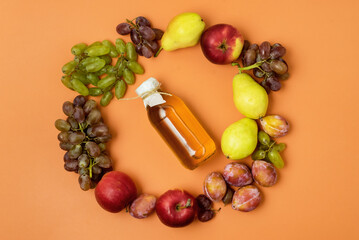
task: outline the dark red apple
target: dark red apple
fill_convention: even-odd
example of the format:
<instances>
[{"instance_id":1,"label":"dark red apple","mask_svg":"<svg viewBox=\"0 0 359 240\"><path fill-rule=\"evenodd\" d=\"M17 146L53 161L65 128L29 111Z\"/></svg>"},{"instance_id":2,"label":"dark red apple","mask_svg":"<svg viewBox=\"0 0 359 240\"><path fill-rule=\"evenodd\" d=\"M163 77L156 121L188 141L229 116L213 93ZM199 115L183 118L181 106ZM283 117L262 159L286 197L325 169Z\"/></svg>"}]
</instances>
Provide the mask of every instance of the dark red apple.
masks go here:
<instances>
[{"instance_id":1,"label":"dark red apple","mask_svg":"<svg viewBox=\"0 0 359 240\"><path fill-rule=\"evenodd\" d=\"M207 59L213 63L218 64L227 64L232 62L236 60L239 56L243 47L244 41L243 37L237 29L232 26L228 24L218 24L211 27L204 31L201 37L201 47L204 54Z\"/></svg>"},{"instance_id":2,"label":"dark red apple","mask_svg":"<svg viewBox=\"0 0 359 240\"><path fill-rule=\"evenodd\" d=\"M137 190L135 185L131 178L123 172L116 171L112 171L105 174L97 185L95 189L95 196L97 201L102 208L110 212L115 213L120 211L133 201L137 196Z\"/></svg>"},{"instance_id":3,"label":"dark red apple","mask_svg":"<svg viewBox=\"0 0 359 240\"><path fill-rule=\"evenodd\" d=\"M160 196L156 203L156 212L158 216L162 223L170 227L183 227L189 224L194 220L197 210L197 204L196 200L192 195L185 191L177 189L173 189L175 190L170 190L166 192Z\"/></svg>"}]
</instances>

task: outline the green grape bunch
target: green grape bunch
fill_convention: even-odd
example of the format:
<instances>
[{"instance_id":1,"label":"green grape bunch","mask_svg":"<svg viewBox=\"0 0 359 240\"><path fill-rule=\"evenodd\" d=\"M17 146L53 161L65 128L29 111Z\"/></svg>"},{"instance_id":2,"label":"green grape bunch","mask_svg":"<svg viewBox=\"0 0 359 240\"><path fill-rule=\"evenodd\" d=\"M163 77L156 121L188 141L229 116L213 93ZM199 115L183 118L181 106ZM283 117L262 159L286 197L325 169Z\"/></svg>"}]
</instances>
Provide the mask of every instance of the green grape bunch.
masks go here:
<instances>
[{"instance_id":1,"label":"green grape bunch","mask_svg":"<svg viewBox=\"0 0 359 240\"><path fill-rule=\"evenodd\" d=\"M144 69L137 61L137 54L134 45L130 42L126 43L121 39L116 39L115 44L114 44L108 40L104 40L101 42L97 41L88 46L87 44L83 43L76 44L71 48L71 52L74 56L74 60L67 63L62 67L62 71L65 75L61 79L62 83L68 88L75 91L84 96L102 96L100 102L102 106L108 105L115 95L117 99L122 98L126 92L127 86L135 83L135 74L144 74ZM112 64L117 57L116 64Z\"/></svg>"},{"instance_id":2,"label":"green grape bunch","mask_svg":"<svg viewBox=\"0 0 359 240\"><path fill-rule=\"evenodd\" d=\"M268 134L263 131L259 131L258 134L258 144L256 149L252 154L252 156L251 156L253 160L263 160L271 162L275 167L280 169L284 167L284 162L280 154L280 152L284 151L286 147L286 143L277 143L273 140L271 140Z\"/></svg>"}]
</instances>

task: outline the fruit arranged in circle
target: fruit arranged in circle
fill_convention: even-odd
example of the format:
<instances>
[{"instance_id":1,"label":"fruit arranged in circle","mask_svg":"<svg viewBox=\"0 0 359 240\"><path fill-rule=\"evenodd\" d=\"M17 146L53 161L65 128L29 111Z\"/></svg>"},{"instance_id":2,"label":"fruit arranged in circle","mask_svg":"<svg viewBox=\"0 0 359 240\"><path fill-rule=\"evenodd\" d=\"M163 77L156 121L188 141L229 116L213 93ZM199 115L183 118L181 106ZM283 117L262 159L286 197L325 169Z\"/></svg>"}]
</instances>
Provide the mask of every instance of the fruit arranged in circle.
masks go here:
<instances>
[{"instance_id":1,"label":"fruit arranged in circle","mask_svg":"<svg viewBox=\"0 0 359 240\"><path fill-rule=\"evenodd\" d=\"M228 126L224 132L221 139L221 146L223 153L227 158L236 160L245 158L251 154L255 150L257 143L257 134L258 128L257 123L253 120L249 118L244 118Z\"/></svg>"},{"instance_id":2,"label":"fruit arranged in circle","mask_svg":"<svg viewBox=\"0 0 359 240\"><path fill-rule=\"evenodd\" d=\"M226 165L224 169L223 174L225 180L229 185L237 187L243 187L243 186L251 184L253 182L252 175L249 168L244 164L240 163L233 162Z\"/></svg>"},{"instance_id":3,"label":"fruit arranged in circle","mask_svg":"<svg viewBox=\"0 0 359 240\"><path fill-rule=\"evenodd\" d=\"M170 190L161 195L158 199L156 203L156 213L162 223L170 227L183 227L191 223L194 219L196 215L197 211L197 202L195 198L190 194L186 191L177 189L173 190Z\"/></svg>"},{"instance_id":4,"label":"fruit arranged in circle","mask_svg":"<svg viewBox=\"0 0 359 240\"><path fill-rule=\"evenodd\" d=\"M241 73L236 75L233 79L233 99L236 107L239 111L241 113L246 117L254 119L258 119L265 116L267 110L268 104L268 96L265 90L249 75L245 73Z\"/></svg>"},{"instance_id":5,"label":"fruit arranged in circle","mask_svg":"<svg viewBox=\"0 0 359 240\"><path fill-rule=\"evenodd\" d=\"M255 181L255 182L264 187L270 187L274 185L277 181L277 173L273 165L272 164L262 160L257 160L253 162L252 167L252 174Z\"/></svg>"},{"instance_id":6,"label":"fruit arranged in circle","mask_svg":"<svg viewBox=\"0 0 359 240\"><path fill-rule=\"evenodd\" d=\"M225 181L222 176L221 173L217 172L212 172L205 178L204 185L204 192L207 197L211 200L215 202L221 201L225 195L227 190L227 186Z\"/></svg>"},{"instance_id":7,"label":"fruit arranged in circle","mask_svg":"<svg viewBox=\"0 0 359 240\"><path fill-rule=\"evenodd\" d=\"M134 217L139 219L146 218L155 210L156 200L157 200L155 196L153 195L144 193L137 197L131 204L129 210L130 215Z\"/></svg>"},{"instance_id":8,"label":"fruit arranged in circle","mask_svg":"<svg viewBox=\"0 0 359 240\"><path fill-rule=\"evenodd\" d=\"M196 13L187 12L178 15L173 18L169 23L165 32L162 37L161 42L161 46L164 50L168 51L172 51L177 49L191 47L197 44L205 27L205 24L201 16Z\"/></svg>"},{"instance_id":9,"label":"fruit arranged in circle","mask_svg":"<svg viewBox=\"0 0 359 240\"><path fill-rule=\"evenodd\" d=\"M123 209L134 200L136 199L137 194L137 190L136 186L131 178L126 174L122 172L118 171L112 171L105 174L100 181L95 189L95 196L98 203L102 208L110 212L116 213L121 211Z\"/></svg>"},{"instance_id":10,"label":"fruit arranged in circle","mask_svg":"<svg viewBox=\"0 0 359 240\"><path fill-rule=\"evenodd\" d=\"M233 196L232 205L232 209L244 212L248 212L254 210L260 204L261 200L261 194L257 187L256 187L252 185L248 185L238 189Z\"/></svg>"},{"instance_id":11,"label":"fruit arranged in circle","mask_svg":"<svg viewBox=\"0 0 359 240\"><path fill-rule=\"evenodd\" d=\"M262 118L260 118L260 123L263 130L269 135L274 138L276 138L284 136L288 133L289 128L289 124L286 120L286 119L278 115L269 115Z\"/></svg>"},{"instance_id":12,"label":"fruit arranged in circle","mask_svg":"<svg viewBox=\"0 0 359 240\"><path fill-rule=\"evenodd\" d=\"M239 56L242 50L243 45L244 41L243 37L239 31L231 25L227 24L218 24L210 27L204 31L201 37L201 46L203 53L208 60L213 63L218 64L227 64L232 62L236 60Z\"/></svg>"}]
</instances>

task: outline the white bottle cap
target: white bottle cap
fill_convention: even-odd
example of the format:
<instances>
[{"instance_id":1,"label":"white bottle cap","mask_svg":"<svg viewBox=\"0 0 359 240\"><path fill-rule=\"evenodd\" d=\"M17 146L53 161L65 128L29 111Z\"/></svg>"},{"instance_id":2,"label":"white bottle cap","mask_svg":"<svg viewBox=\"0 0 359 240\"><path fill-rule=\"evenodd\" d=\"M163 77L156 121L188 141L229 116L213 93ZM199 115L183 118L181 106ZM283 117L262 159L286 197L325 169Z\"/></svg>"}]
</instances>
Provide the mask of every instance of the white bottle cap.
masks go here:
<instances>
[{"instance_id":1,"label":"white bottle cap","mask_svg":"<svg viewBox=\"0 0 359 240\"><path fill-rule=\"evenodd\" d=\"M137 95L143 97L143 94L147 92L153 91L154 89L158 89L160 85L160 84L155 78L151 77L145 81L135 90Z\"/></svg>"},{"instance_id":2,"label":"white bottle cap","mask_svg":"<svg viewBox=\"0 0 359 240\"><path fill-rule=\"evenodd\" d=\"M136 93L137 95L142 97L144 102L145 107L149 106L152 107L166 102L163 98L161 94L157 92L153 92L149 95L145 94L145 93L153 91L160 88L160 84L155 78L151 77L145 81L136 89Z\"/></svg>"}]
</instances>

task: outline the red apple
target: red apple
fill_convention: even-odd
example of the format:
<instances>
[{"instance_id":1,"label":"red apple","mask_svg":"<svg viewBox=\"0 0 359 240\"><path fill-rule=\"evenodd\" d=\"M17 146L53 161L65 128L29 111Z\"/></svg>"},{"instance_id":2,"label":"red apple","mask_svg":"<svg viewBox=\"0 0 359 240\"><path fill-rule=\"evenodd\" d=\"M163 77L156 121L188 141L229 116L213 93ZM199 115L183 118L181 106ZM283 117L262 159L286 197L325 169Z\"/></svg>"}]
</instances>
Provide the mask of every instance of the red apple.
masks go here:
<instances>
[{"instance_id":1,"label":"red apple","mask_svg":"<svg viewBox=\"0 0 359 240\"><path fill-rule=\"evenodd\" d=\"M183 227L189 224L194 220L197 210L197 203L195 198L190 194L188 192L177 189L173 189L175 190L170 190L166 192L160 196L156 203L156 212L158 216L162 223L170 227Z\"/></svg>"},{"instance_id":2,"label":"red apple","mask_svg":"<svg viewBox=\"0 0 359 240\"><path fill-rule=\"evenodd\" d=\"M213 63L218 64L227 64L232 62L238 59L243 47L244 41L243 37L236 28L228 24L218 24L211 27L204 31L201 37L201 47L204 54L207 59Z\"/></svg>"},{"instance_id":3,"label":"red apple","mask_svg":"<svg viewBox=\"0 0 359 240\"><path fill-rule=\"evenodd\" d=\"M98 184L95 189L95 196L97 201L101 207L110 212L116 213L120 211L133 201L137 195L137 190L135 185L131 178L123 172L116 171L112 171L105 174L102 178Z\"/></svg>"}]
</instances>

